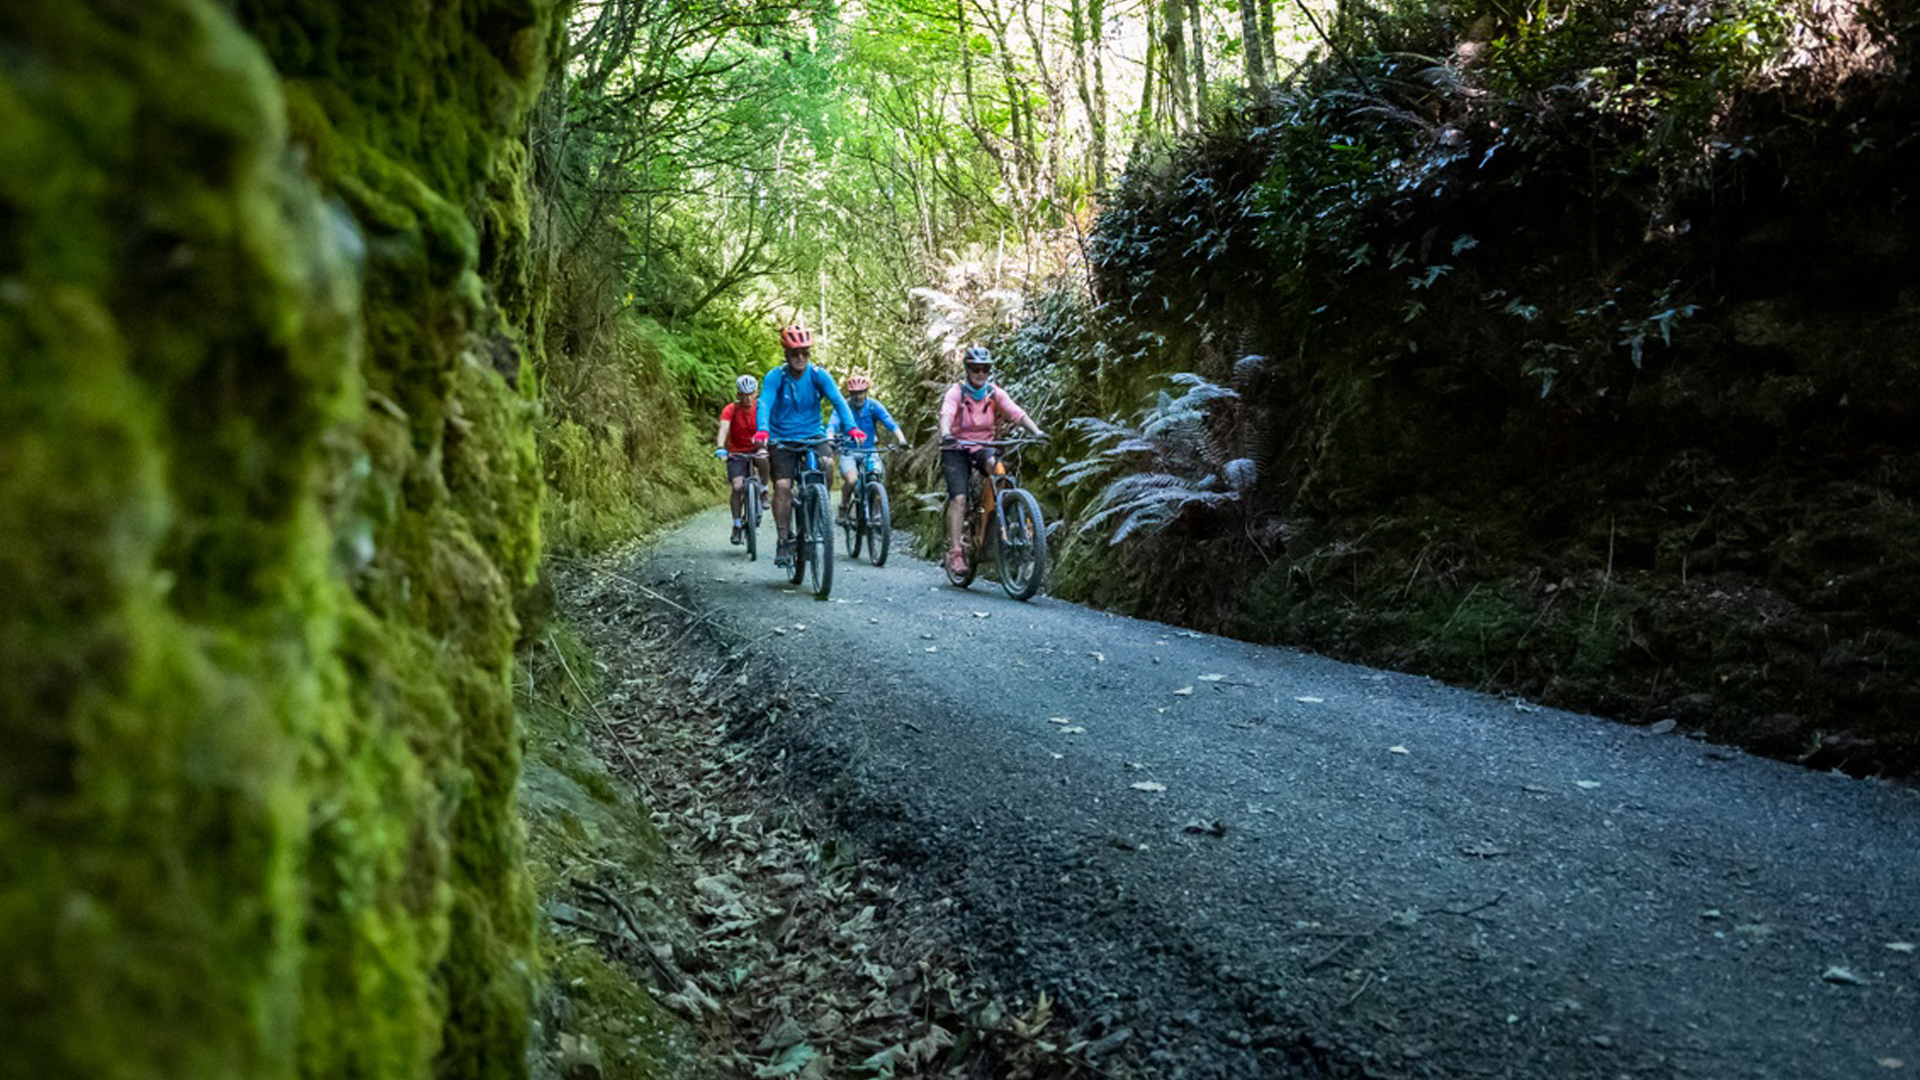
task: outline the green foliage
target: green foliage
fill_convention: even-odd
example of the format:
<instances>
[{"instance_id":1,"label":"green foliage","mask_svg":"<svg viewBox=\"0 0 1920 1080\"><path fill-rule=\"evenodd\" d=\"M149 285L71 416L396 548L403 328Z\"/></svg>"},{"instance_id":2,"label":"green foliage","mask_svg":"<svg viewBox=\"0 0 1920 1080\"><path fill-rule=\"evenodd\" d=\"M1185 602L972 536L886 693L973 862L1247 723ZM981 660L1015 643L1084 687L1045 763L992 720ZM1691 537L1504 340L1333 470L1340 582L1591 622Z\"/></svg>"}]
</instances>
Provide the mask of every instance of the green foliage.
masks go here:
<instances>
[{"instance_id":1,"label":"green foliage","mask_svg":"<svg viewBox=\"0 0 1920 1080\"><path fill-rule=\"evenodd\" d=\"M1823 674L1859 655L1905 652L1912 638L1879 615L1838 615L1832 595L1783 572L1811 535L1761 525L1775 512L1796 521L1873 520L1847 484L1811 485L1785 502L1772 485L1798 468L1905 472L1913 385L1900 336L1910 333L1911 252L1901 214L1883 195L1919 164L1913 141L1886 142L1920 115L1908 76L1919 18L1898 4L1866 4L1855 19L1765 1L1673 4L1612 0L1591 4L1343 5L1331 52L1290 82L1128 170L1088 241L1097 318L1084 319L1060 381L1097 445L1078 456L1106 487L1085 513L1068 497L1069 519L1129 530L1121 546L1066 543L1056 578L1064 591L1186 621L1630 713L1679 708L1738 727L1744 716L1845 715L1896 755L1915 742L1894 715L1909 690L1846 690ZM1199 500L1206 469L1165 468L1122 414L1151 380L1172 371L1220 383L1244 354L1273 356L1258 389L1235 388L1272 449L1259 486L1297 531L1263 563ZM1766 680L1732 626L1757 609L1777 637L1798 640L1814 609L1869 630L1816 669ZM1420 555L1448 531L1479 533L1474 558L1450 556L1444 576ZM1006 340L1065 341L1052 314ZM1908 558L1877 547L1872 573L1905 577ZM1741 582L1702 583L1702 550ZM1908 480L1882 488L1878 505L1905 510ZM1666 497L1669 475L1724 477ZM1822 546L1853 577L1865 556ZM1210 583L1252 580L1245 594L1222 598ZM1767 653L1777 672L1791 665L1778 642Z\"/></svg>"},{"instance_id":2,"label":"green foliage","mask_svg":"<svg viewBox=\"0 0 1920 1080\"><path fill-rule=\"evenodd\" d=\"M735 371L718 369L689 342L660 329L659 323L622 314L604 346L588 354L554 354L555 379L567 378L579 386L571 397L549 387L549 408L540 423L541 460L547 481L547 501L541 512L552 552L598 552L652 532L717 498L725 481L708 456L723 400L732 400ZM685 403L705 384L710 405L697 413ZM736 340L731 348L745 352L746 345Z\"/></svg>"}]
</instances>

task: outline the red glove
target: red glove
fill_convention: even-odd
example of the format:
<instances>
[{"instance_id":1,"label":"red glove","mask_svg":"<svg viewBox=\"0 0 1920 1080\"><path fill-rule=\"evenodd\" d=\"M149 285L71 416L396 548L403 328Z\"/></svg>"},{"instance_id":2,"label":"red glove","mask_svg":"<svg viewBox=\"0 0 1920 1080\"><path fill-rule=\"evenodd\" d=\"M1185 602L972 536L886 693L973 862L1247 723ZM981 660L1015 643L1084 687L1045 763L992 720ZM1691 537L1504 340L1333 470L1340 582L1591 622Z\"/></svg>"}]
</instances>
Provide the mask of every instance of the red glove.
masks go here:
<instances>
[{"instance_id":1,"label":"red glove","mask_svg":"<svg viewBox=\"0 0 1920 1080\"><path fill-rule=\"evenodd\" d=\"M764 445L769 441L770 437L769 433L763 429L755 433L752 438L753 443L757 445Z\"/></svg>"},{"instance_id":2,"label":"red glove","mask_svg":"<svg viewBox=\"0 0 1920 1080\"><path fill-rule=\"evenodd\" d=\"M849 433L850 438L856 443L860 443L864 442L867 436L863 429L855 427Z\"/></svg>"}]
</instances>

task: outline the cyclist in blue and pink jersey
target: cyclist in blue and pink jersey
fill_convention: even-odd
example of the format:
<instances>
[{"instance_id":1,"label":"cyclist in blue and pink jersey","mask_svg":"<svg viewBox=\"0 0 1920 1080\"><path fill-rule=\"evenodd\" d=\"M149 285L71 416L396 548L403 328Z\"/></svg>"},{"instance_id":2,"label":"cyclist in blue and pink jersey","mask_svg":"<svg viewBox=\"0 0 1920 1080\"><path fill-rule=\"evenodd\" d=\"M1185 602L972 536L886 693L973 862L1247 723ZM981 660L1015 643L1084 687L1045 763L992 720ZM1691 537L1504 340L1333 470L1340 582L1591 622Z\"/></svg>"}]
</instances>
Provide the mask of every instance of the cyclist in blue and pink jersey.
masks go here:
<instances>
[{"instance_id":1,"label":"cyclist in blue and pink jersey","mask_svg":"<svg viewBox=\"0 0 1920 1080\"><path fill-rule=\"evenodd\" d=\"M865 434L855 427L847 404L827 370L809 364L813 337L803 326L789 326L780 333L786 363L769 371L763 379L758 400L756 442L763 445L770 440L809 443L823 464L827 486L831 487L831 451L826 439L821 413L823 404L830 404L843 427L849 429L857 443ZM774 477L772 507L779 539L776 556L776 566L792 566L793 542L790 527L794 483L803 459L803 451L775 447L771 452L771 470Z\"/></svg>"},{"instance_id":2,"label":"cyclist in blue and pink jersey","mask_svg":"<svg viewBox=\"0 0 1920 1080\"><path fill-rule=\"evenodd\" d=\"M845 392L854 427L864 432L868 446L877 446L879 429L883 427L892 432L899 445L906 446L908 440L888 410L876 400L869 399L870 379L865 375L856 373L847 377ZM844 524L848 518L857 478L856 468L858 463L854 454L843 449L838 455L837 464L844 483L839 515L840 522ZM836 440L842 429L837 416L829 419L827 434L829 440ZM873 463L873 470L877 477L884 474L884 464L876 453Z\"/></svg>"},{"instance_id":3,"label":"cyclist in blue and pink jersey","mask_svg":"<svg viewBox=\"0 0 1920 1080\"><path fill-rule=\"evenodd\" d=\"M968 500L967 495L971 470L989 473L995 456L991 447L960 445L994 440L1002 424L1019 424L1038 438L1045 438L1045 433L1009 395L991 381L992 359L985 347L969 347L964 354L964 380L949 388L943 397L937 419L943 470L949 499L947 515L948 564L957 574L966 572L961 540Z\"/></svg>"}]
</instances>

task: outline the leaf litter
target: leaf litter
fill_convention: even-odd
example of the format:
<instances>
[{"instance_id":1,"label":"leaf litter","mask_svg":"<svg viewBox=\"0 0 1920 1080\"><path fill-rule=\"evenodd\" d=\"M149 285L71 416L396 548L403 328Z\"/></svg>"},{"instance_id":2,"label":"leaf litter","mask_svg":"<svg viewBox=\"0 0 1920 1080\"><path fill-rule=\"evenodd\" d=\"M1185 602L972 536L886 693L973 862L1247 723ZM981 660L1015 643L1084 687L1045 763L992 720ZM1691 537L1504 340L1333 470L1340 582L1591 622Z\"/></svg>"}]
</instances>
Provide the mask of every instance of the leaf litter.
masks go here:
<instances>
[{"instance_id":1,"label":"leaf litter","mask_svg":"<svg viewBox=\"0 0 1920 1080\"><path fill-rule=\"evenodd\" d=\"M751 752L785 713L828 705L819 695L764 677L744 684L732 668L766 662L734 653L725 663L667 655L693 626L635 634L641 614L626 597L599 604L590 596L569 606L592 644L632 675L624 684L651 690L595 710L591 739L612 773L634 783L663 842L660 855L642 866L598 858L580 867L549 914L592 928L594 946L690 1027L690 1031L731 1074L758 1078L927 1075L1044 1080L1103 1073L1092 1061L1129 1041L1127 1030L1091 1032L1098 1039L1060 1030L1047 995L1023 1007L1008 1006L957 948L896 910L898 869L850 850L797 810L766 805L762 792L780 786L778 756ZM671 611L643 613L648 625L677 621ZM759 687L751 708L742 708L743 685ZM1057 716L1063 734L1084 732L1084 727ZM620 918L596 918L593 912L610 907ZM1163 784L1140 782L1141 790L1164 790Z\"/></svg>"}]
</instances>

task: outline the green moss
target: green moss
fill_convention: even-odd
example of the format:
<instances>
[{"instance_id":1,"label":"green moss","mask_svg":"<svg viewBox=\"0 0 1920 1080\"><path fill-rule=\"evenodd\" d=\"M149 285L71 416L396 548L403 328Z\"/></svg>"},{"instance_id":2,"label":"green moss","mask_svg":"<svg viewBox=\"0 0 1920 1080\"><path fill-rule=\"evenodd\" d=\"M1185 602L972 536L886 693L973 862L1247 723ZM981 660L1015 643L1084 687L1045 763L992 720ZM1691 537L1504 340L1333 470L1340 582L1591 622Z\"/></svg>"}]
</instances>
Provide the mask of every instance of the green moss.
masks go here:
<instances>
[{"instance_id":1,"label":"green moss","mask_svg":"<svg viewBox=\"0 0 1920 1080\"><path fill-rule=\"evenodd\" d=\"M239 22L209 0L161 0L131 7L102 1L31 6L0 20L0 377L0 500L0 731L11 748L0 765L0 956L9 966L0 1006L14 1026L0 1046L0 1074L116 1077L521 1076L533 978L532 904L514 803L520 739L509 690L515 595L534 579L540 494L520 333L539 300L524 267L526 165L518 130L554 37L553 4L469 1L416 21L410 9L327 3L238 5ZM506 272L510 308L493 302L487 271Z\"/></svg>"},{"instance_id":2,"label":"green moss","mask_svg":"<svg viewBox=\"0 0 1920 1080\"><path fill-rule=\"evenodd\" d=\"M569 413L548 414L540 429L541 460L545 471L547 502L543 515L549 543L557 551L595 551L632 539L723 498L725 475L710 461L714 420L692 416L682 401L682 390L668 379L663 332L654 323L624 318L609 355L570 358L571 363L592 371L593 397L577 404Z\"/></svg>"}]
</instances>

